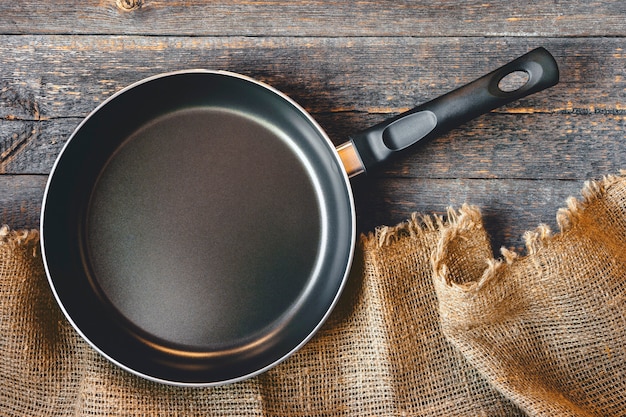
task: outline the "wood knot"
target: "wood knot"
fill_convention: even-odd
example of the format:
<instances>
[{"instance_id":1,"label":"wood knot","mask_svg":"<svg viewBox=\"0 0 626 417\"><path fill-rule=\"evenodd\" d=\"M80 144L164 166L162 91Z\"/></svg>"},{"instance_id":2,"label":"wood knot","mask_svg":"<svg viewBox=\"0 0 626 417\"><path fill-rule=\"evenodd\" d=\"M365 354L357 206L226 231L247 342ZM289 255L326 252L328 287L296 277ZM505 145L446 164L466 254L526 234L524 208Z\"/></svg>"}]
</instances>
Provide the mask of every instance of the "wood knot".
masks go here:
<instances>
[{"instance_id":1,"label":"wood knot","mask_svg":"<svg viewBox=\"0 0 626 417\"><path fill-rule=\"evenodd\" d=\"M144 4L144 0L116 0L116 4L119 9L125 11L131 11L138 10L142 8Z\"/></svg>"}]
</instances>

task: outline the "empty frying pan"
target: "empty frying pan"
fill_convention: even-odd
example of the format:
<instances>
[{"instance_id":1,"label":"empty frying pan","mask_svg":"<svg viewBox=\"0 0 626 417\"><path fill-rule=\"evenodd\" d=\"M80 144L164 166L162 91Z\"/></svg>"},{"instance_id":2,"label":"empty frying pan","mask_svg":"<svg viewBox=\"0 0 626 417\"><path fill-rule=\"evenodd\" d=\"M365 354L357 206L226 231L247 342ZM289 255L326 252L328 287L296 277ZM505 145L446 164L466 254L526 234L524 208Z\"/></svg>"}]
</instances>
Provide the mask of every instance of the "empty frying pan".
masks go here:
<instances>
[{"instance_id":1,"label":"empty frying pan","mask_svg":"<svg viewBox=\"0 0 626 417\"><path fill-rule=\"evenodd\" d=\"M179 385L205 386L232 382L256 375L279 363L307 342L321 326L340 296L349 271L356 240L355 208L348 178L394 155L397 151L438 135L480 114L558 83L558 67L546 49L538 48L466 86L359 133L337 149L310 115L287 96L260 82L231 72L195 70L169 73L142 80L118 92L93 111L73 132L55 163L46 187L41 220L41 246L49 282L61 310L81 336L105 357L125 369L150 380ZM502 86L515 75L523 75L513 88Z\"/></svg>"}]
</instances>

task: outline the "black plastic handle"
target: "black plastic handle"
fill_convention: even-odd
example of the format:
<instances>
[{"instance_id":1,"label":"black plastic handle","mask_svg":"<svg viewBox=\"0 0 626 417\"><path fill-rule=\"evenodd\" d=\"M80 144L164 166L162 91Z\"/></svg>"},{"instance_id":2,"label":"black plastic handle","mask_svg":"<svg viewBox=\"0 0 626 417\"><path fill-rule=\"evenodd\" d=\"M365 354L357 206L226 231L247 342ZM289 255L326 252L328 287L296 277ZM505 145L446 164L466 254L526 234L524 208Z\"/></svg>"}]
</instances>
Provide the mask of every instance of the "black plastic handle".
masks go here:
<instances>
[{"instance_id":1,"label":"black plastic handle","mask_svg":"<svg viewBox=\"0 0 626 417\"><path fill-rule=\"evenodd\" d=\"M521 98L555 85L559 79L558 65L552 55L545 48L537 48L492 72L466 85L352 136L347 144L351 143L361 162L360 172L372 167L390 158L397 152L417 143L422 142L442 134L482 114ZM513 86L503 84L509 79L513 79Z\"/></svg>"}]
</instances>

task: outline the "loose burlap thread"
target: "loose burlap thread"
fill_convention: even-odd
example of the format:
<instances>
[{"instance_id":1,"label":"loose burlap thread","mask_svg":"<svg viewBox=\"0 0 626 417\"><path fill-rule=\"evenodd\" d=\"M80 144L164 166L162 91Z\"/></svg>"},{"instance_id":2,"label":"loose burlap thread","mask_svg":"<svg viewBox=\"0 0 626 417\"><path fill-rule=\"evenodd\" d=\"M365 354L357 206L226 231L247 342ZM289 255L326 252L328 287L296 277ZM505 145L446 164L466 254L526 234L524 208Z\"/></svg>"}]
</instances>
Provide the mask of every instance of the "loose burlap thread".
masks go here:
<instances>
[{"instance_id":1,"label":"loose burlap thread","mask_svg":"<svg viewBox=\"0 0 626 417\"><path fill-rule=\"evenodd\" d=\"M127 373L106 361L81 339L60 312L47 285L35 231L0 230L0 416L132 416L157 415L180 416L521 416L613 416L626 415L626 316L626 177L615 176L587 184L581 201L573 199L556 215L561 231L553 235L545 225L527 234L527 254L522 255L503 249L501 259L495 260L477 207L467 206L449 212L447 218L414 215L408 222L394 227L383 227L361 239L350 279L337 307L322 329L306 346L277 367L257 377L231 385L209 388L182 388L153 383Z\"/></svg>"}]
</instances>

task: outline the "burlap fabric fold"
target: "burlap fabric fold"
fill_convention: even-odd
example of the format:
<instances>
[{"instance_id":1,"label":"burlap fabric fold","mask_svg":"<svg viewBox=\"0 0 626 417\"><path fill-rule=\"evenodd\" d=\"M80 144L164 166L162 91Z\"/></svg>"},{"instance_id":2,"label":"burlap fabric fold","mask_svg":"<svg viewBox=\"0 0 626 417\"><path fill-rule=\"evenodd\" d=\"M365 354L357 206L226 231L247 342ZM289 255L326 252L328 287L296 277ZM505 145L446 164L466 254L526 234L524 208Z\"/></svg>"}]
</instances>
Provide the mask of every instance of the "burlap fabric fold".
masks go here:
<instances>
[{"instance_id":1,"label":"burlap fabric fold","mask_svg":"<svg viewBox=\"0 0 626 417\"><path fill-rule=\"evenodd\" d=\"M475 211L465 210L455 226L444 229L433 257L434 280L439 299L443 330L450 340L492 385L531 415L554 416L626 416L626 181L624 177L609 177L600 182L587 183L583 191L583 200L570 199L567 206L556 214L561 233L554 235L544 226L526 234L528 256L520 258L517 254L503 250L504 261L489 260L485 269L486 247L478 248L476 236L484 233L480 217Z\"/></svg>"},{"instance_id":2,"label":"burlap fabric fold","mask_svg":"<svg viewBox=\"0 0 626 417\"><path fill-rule=\"evenodd\" d=\"M562 231L552 236L545 226L528 235L528 253L523 256L504 250L501 260L495 260L478 209L468 206L450 212L448 218L414 216L409 222L395 227L383 227L361 239L350 280L337 308L317 336L293 357L263 375L235 384L213 388L178 388L145 381L109 364L77 336L54 302L43 271L36 232L2 229L0 249L0 416L140 416L151 415L184 416L472 416L573 415L626 416L626 256L622 248L626 240L626 178L614 177L586 186L583 201L573 201L557 215Z\"/></svg>"}]
</instances>

